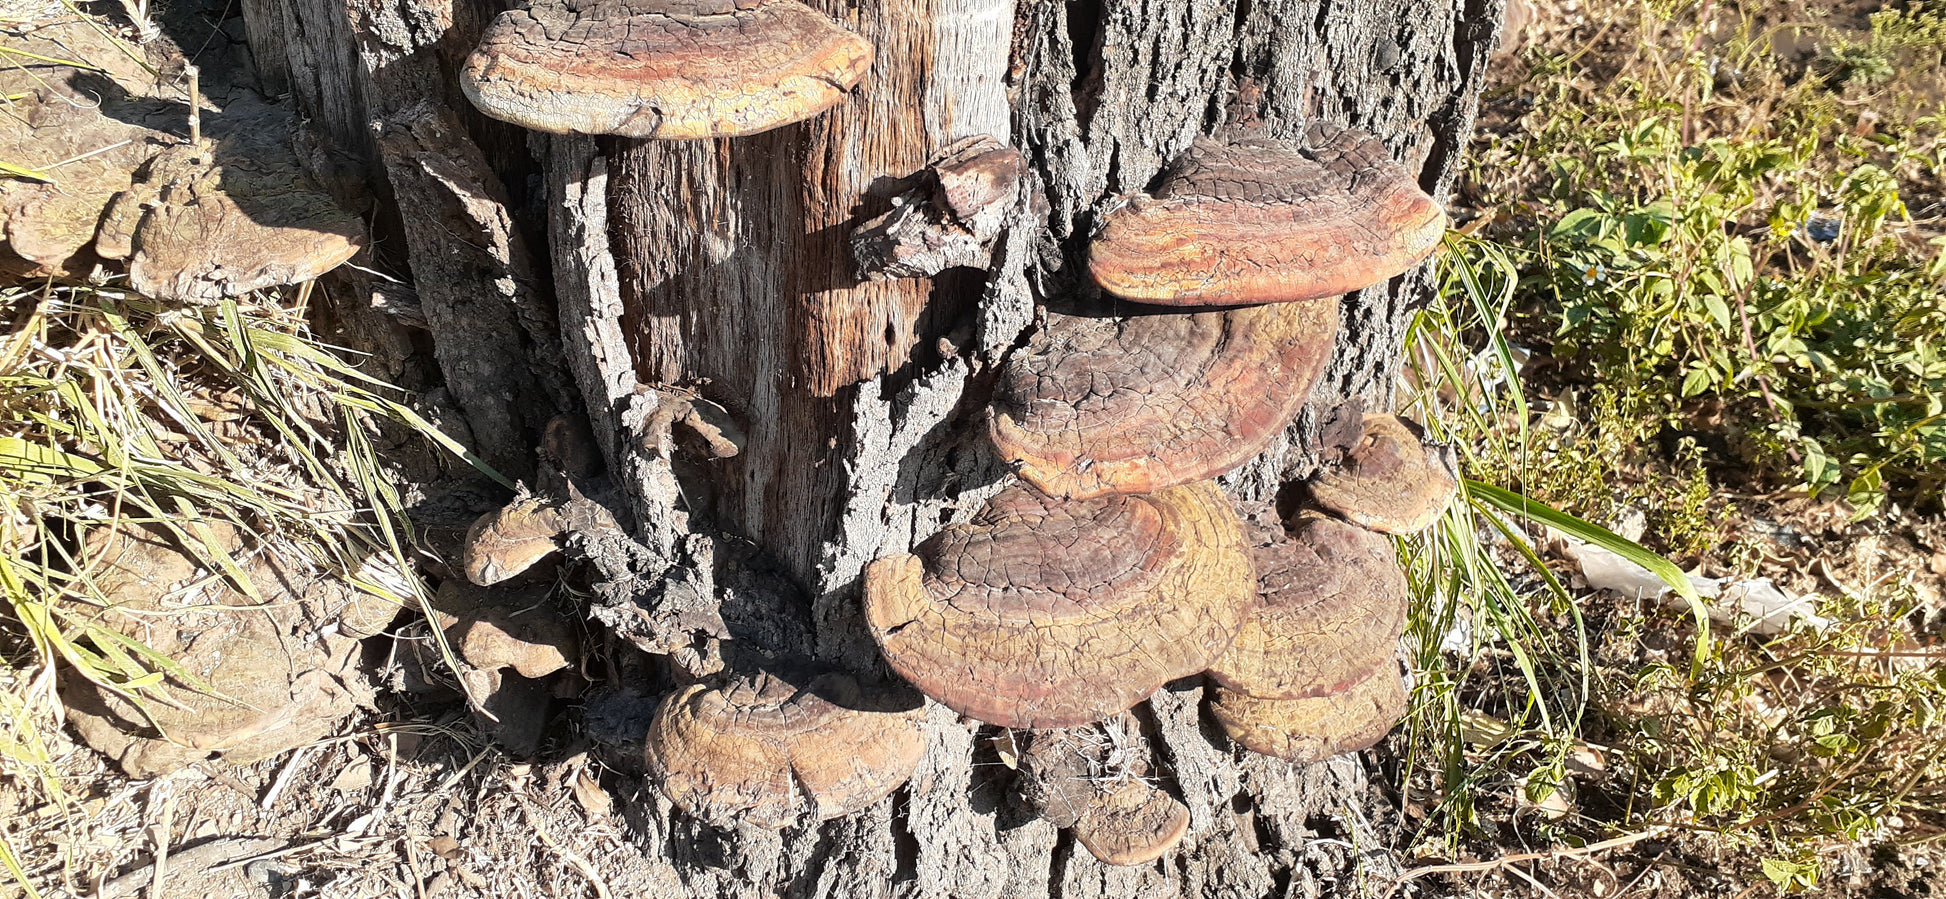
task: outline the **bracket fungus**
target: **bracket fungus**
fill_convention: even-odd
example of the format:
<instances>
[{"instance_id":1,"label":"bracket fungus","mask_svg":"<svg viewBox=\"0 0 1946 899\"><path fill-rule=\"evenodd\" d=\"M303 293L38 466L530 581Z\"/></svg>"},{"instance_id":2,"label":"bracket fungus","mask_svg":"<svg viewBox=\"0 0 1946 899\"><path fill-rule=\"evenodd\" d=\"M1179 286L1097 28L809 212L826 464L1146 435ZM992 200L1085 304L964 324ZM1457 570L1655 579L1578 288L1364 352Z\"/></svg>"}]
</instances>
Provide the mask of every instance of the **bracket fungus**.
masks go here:
<instances>
[{"instance_id":1,"label":"bracket fungus","mask_svg":"<svg viewBox=\"0 0 1946 899\"><path fill-rule=\"evenodd\" d=\"M172 665L156 684L130 690L143 701L80 678L64 679L62 696L78 734L134 778L155 777L218 754L237 764L253 762L329 735L356 706L370 702L371 691L359 671L360 639L383 629L391 615L364 608L345 579L283 559L266 547L247 547L241 530L223 521L205 522L199 553L189 553L157 526L114 525L94 528L84 540L83 558L104 603L93 611L90 626L137 639ZM229 556L255 593L246 593L203 559L217 549Z\"/></svg>"},{"instance_id":2,"label":"bracket fungus","mask_svg":"<svg viewBox=\"0 0 1946 899\"><path fill-rule=\"evenodd\" d=\"M226 111L224 133L210 142L180 144L162 150L105 211L94 248L103 258L127 260L130 287L147 296L174 302L209 303L261 289L312 280L351 259L365 243L363 223L312 183L289 146L287 113L238 101Z\"/></svg>"},{"instance_id":3,"label":"bracket fungus","mask_svg":"<svg viewBox=\"0 0 1946 899\"><path fill-rule=\"evenodd\" d=\"M852 676L837 672L812 673L799 665L735 677L721 688L693 684L664 699L650 726L644 748L647 767L669 800L684 811L717 827L741 821L775 830L805 819L826 820L859 811L889 794L908 779L923 754L923 703L894 694L868 696Z\"/></svg>"},{"instance_id":4,"label":"bracket fungus","mask_svg":"<svg viewBox=\"0 0 1946 899\"><path fill-rule=\"evenodd\" d=\"M1391 665L1405 623L1409 602L1405 577L1387 537L1326 518L1312 517L1300 524L1296 539L1287 538L1279 528L1264 528L1250 548L1264 605L1244 622L1231 648L1208 669L1212 677L1226 689L1264 699L1297 699L1344 692L1380 668Z\"/></svg>"},{"instance_id":5,"label":"bracket fungus","mask_svg":"<svg viewBox=\"0 0 1946 899\"><path fill-rule=\"evenodd\" d=\"M1333 299L1195 313L1143 314L1120 320L1054 314L1029 349L1011 357L996 387L990 422L991 442L1024 479L1052 495L1078 499L1110 493L1142 493L1216 476L1256 456L1286 427L1310 395L1311 387L1329 358L1338 328L1339 303Z\"/></svg>"},{"instance_id":6,"label":"bracket fungus","mask_svg":"<svg viewBox=\"0 0 1946 899\"><path fill-rule=\"evenodd\" d=\"M1403 682L1395 665L1387 663L1339 693L1291 700L1263 699L1219 687L1210 710L1222 729L1244 749L1300 763L1313 763L1376 745L1405 714L1407 699Z\"/></svg>"},{"instance_id":7,"label":"bracket fungus","mask_svg":"<svg viewBox=\"0 0 1946 899\"><path fill-rule=\"evenodd\" d=\"M468 581L481 586L490 586L513 578L533 568L560 549L560 540L570 533L611 530L616 528L612 516L596 502L578 497L565 500L524 494L502 508L482 515L469 529L462 552L462 564Z\"/></svg>"},{"instance_id":8,"label":"bracket fungus","mask_svg":"<svg viewBox=\"0 0 1946 899\"><path fill-rule=\"evenodd\" d=\"M1407 585L1388 537L1313 514L1298 524L1295 539L1261 531L1251 547L1263 594L1263 608L1244 624L1230 650L1209 669L1219 685L1211 712L1227 733L1249 751L1307 763L1368 747L1383 737L1404 713L1405 696L1395 657L1407 614Z\"/></svg>"},{"instance_id":9,"label":"bracket fungus","mask_svg":"<svg viewBox=\"0 0 1946 899\"><path fill-rule=\"evenodd\" d=\"M1104 289L1128 300L1167 305L1216 305L1290 301L1338 295L1380 283L1413 267L1432 253L1445 231L1445 215L1376 137L1360 130L1313 122L1301 146L1266 138L1249 138L1227 144L1200 138L1172 164L1153 195L1138 195L1108 216L1090 248L1089 272Z\"/></svg>"},{"instance_id":10,"label":"bracket fungus","mask_svg":"<svg viewBox=\"0 0 1946 899\"><path fill-rule=\"evenodd\" d=\"M1365 528L1389 534L1411 534L1423 530L1437 520L1457 491L1457 472L1451 449L1424 444L1418 426L1391 414L1365 414L1361 438L1345 454L1338 464L1325 466L1306 483L1310 496L1320 507Z\"/></svg>"},{"instance_id":11,"label":"bracket fungus","mask_svg":"<svg viewBox=\"0 0 1946 899\"><path fill-rule=\"evenodd\" d=\"M1023 795L1052 825L1072 830L1077 840L1097 859L1110 865L1127 866L1151 862L1179 844L1191 821L1187 805L1147 781L1145 760L1121 747L1132 722L1124 720L1107 726L1116 738L1105 742L1092 733L1072 731L1040 731L1032 734L1026 751L1019 760Z\"/></svg>"},{"instance_id":12,"label":"bracket fungus","mask_svg":"<svg viewBox=\"0 0 1946 899\"><path fill-rule=\"evenodd\" d=\"M840 102L868 71L874 54L870 43L797 0L536 0L526 8L502 13L487 29L478 48L466 60L459 75L463 91L481 111L492 117L544 132L618 135L633 138L690 139L752 134L807 119Z\"/></svg>"},{"instance_id":13,"label":"bracket fungus","mask_svg":"<svg viewBox=\"0 0 1946 899\"><path fill-rule=\"evenodd\" d=\"M1099 720L1139 703L1170 680L1202 671L1227 648L1256 593L1239 521L1226 496L1207 480L1145 495L1117 495L1064 503L1019 486L999 493L971 522L948 528L908 553L872 562L865 574L865 614L869 627L894 671L949 708L982 721L1015 728L1068 727Z\"/></svg>"}]
</instances>

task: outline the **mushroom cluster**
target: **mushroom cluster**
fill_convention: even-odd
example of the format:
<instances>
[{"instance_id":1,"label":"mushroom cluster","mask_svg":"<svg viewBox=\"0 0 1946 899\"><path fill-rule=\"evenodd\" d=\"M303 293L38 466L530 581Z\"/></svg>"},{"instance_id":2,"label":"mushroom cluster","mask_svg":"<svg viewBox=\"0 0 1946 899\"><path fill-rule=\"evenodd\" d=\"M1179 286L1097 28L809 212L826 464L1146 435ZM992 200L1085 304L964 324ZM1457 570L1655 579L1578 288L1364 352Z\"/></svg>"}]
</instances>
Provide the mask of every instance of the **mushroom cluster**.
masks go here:
<instances>
[{"instance_id":1,"label":"mushroom cluster","mask_svg":"<svg viewBox=\"0 0 1946 899\"><path fill-rule=\"evenodd\" d=\"M0 93L8 97L8 114L0 119L0 156L27 171L25 176L0 179L0 272L34 278L82 278L105 259L125 262L129 286L145 296L173 304L208 304L262 289L311 281L352 258L366 243L363 221L318 186L290 142L297 118L283 105L264 102L246 89L199 97L187 141L171 133L184 124L177 90L101 30L78 17L8 37L17 62L0 71ZM106 69L67 61L82 59L99 61ZM202 128L204 106L209 106L207 135Z\"/></svg>"},{"instance_id":2,"label":"mushroom cluster","mask_svg":"<svg viewBox=\"0 0 1946 899\"><path fill-rule=\"evenodd\" d=\"M1408 533L1432 522L1455 488L1451 464L1397 417L1369 416L1353 446L1329 448L1309 488L1313 506L1289 522L1262 510L1248 524L1213 480L1260 454L1288 429L1329 361L1338 335L1340 295L1395 277L1427 258L1444 232L1445 216L1373 135L1316 123L1300 145L1255 137L1226 144L1200 139L1165 172L1157 188L1109 213L1091 247L1090 274L1118 302L1112 315L1048 313L1046 326L1002 367L989 412L990 442L1026 483L1000 493L973 519L867 568L865 617L890 666L934 699L974 719L1013 728L1069 728L1117 716L1175 678L1207 670L1217 684L1212 713L1236 742L1251 751L1312 762L1376 743L1402 715L1406 696L1394 654L1406 618L1406 585L1385 533ZM1174 839L1168 798L1137 780L1115 789L1066 789L1038 769L1074 765L1071 752L1030 767L1039 807L1082 833L1111 808L1156 832L1121 849L1082 842L1110 864L1147 861Z\"/></svg>"},{"instance_id":3,"label":"mushroom cluster","mask_svg":"<svg viewBox=\"0 0 1946 899\"><path fill-rule=\"evenodd\" d=\"M1394 654L1405 616L1404 580L1384 536L1425 526L1453 489L1450 464L1394 419L1373 416L1361 438L1330 457L1311 485L1312 508L1290 522L1260 513L1250 526L1216 482L1285 435L1333 356L1342 294L1384 282L1425 260L1444 233L1445 215L1371 134L1314 123L1300 141L1199 139L1146 194L1108 214L1091 248L1089 274L1116 301L1111 315L1049 311L1044 328L1000 370L987 422L992 447L1022 477L970 520L866 568L864 619L890 668L937 702L976 720L1035 732L1023 772L1034 804L1108 864L1139 864L1163 854L1187 830L1187 809L1130 766L1106 780L1100 765L1060 733L1120 716L1172 680L1208 671L1218 684L1213 713L1240 746L1289 759L1314 760L1375 743L1398 719L1405 697ZM463 90L485 114L542 131L670 139L742 136L808 118L839 102L872 65L870 44L795 0L537 0L497 18L461 72ZM922 749L915 708L877 708L849 674L770 662L707 674L661 702L643 756L671 803L710 823L777 827L849 813L886 795L907 776ZM852 236L863 276L921 277L983 259L1023 182L1020 156L995 141L960 141L935 158L928 176ZM551 551L583 507L527 499L478 524L468 570L478 581L499 577Z\"/></svg>"}]
</instances>

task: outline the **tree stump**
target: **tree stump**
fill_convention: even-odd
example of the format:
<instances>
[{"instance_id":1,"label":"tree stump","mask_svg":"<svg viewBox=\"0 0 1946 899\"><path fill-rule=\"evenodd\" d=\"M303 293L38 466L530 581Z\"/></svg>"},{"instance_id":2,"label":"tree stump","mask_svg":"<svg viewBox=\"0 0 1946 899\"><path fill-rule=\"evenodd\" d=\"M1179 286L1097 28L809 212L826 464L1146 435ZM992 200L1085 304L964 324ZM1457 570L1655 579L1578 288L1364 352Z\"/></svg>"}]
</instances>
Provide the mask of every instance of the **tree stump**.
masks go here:
<instances>
[{"instance_id":1,"label":"tree stump","mask_svg":"<svg viewBox=\"0 0 1946 899\"><path fill-rule=\"evenodd\" d=\"M440 370L482 456L524 477L543 422L580 405L622 494L633 547L612 566L596 617L639 646L654 638L627 619L680 629L700 610L720 615L734 640L871 674L886 672L862 624L857 592L863 567L968 516L1012 477L986 446L984 413L997 364L1024 341L1041 302L1089 293L1085 245L1099 218L1203 134L1296 137L1315 119L1374 132L1441 199L1467 143L1501 0L1255 0L1234 4L1170 0L812 0L811 4L875 44L876 62L847 102L806 122L742 138L666 142L531 134L478 116L461 96L453 74L497 8L474 0L244 0L253 53L268 89L293 93L326 135L363 156L389 204L381 224L416 282ZM1358 755L1301 767L1237 750L1210 721L1200 677L1168 686L1135 712L1164 786L1190 807L1189 836L1155 863L1105 867L1017 800L997 731L930 708L927 753L910 785L856 816L784 830L715 829L675 811L651 789L633 809L641 852L698 896L1318 896L1391 871L1392 808ZM932 278L864 279L854 269L846 238L857 225L884 212L942 147L981 134L1022 152L1029 193L1009 212L988 266L951 268ZM1260 502L1308 471L1323 414L1351 398L1386 407L1408 320L1432 289L1424 269L1345 298L1336 355L1295 424L1265 453L1222 481L1236 499ZM714 459L673 449L667 404L690 396L721 406L742 435L736 455ZM666 677L634 685L637 690L669 690Z\"/></svg>"}]
</instances>

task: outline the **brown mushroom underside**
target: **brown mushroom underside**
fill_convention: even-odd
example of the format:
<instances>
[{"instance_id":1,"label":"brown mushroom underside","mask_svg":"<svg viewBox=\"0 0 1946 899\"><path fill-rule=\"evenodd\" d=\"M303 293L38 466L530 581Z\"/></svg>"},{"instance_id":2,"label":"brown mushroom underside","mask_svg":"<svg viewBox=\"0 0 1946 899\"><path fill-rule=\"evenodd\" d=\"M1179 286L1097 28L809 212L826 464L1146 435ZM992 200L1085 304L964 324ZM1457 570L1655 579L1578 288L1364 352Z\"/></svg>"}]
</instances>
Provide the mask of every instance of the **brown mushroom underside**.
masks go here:
<instances>
[{"instance_id":1,"label":"brown mushroom underside","mask_svg":"<svg viewBox=\"0 0 1946 899\"><path fill-rule=\"evenodd\" d=\"M1230 690L1265 699L1299 699L1343 692L1382 667L1391 667L1408 609L1407 585L1388 537L1318 516L1302 522L1295 538L1285 537L1280 527L1261 529L1251 548L1263 601L1262 609L1245 621L1230 649L1210 669L1211 676Z\"/></svg>"},{"instance_id":2,"label":"brown mushroom underside","mask_svg":"<svg viewBox=\"0 0 1946 899\"><path fill-rule=\"evenodd\" d=\"M1407 698L1397 667L1388 663L1342 692L1323 696L1287 700L1261 699L1219 687L1211 707L1212 715L1233 740L1250 751L1301 763L1311 763L1376 745L1405 714Z\"/></svg>"},{"instance_id":3,"label":"brown mushroom underside","mask_svg":"<svg viewBox=\"0 0 1946 899\"><path fill-rule=\"evenodd\" d=\"M1020 486L1000 493L969 523L949 528L907 554L880 559L866 571L865 610L868 624L892 668L927 694L961 713L983 721L1016 728L1068 727L1102 719L1143 700L1170 680L1201 671L1228 647L1243 616L1255 603L1255 586L1236 514L1212 482L1201 482L1147 494L1061 502Z\"/></svg>"},{"instance_id":4,"label":"brown mushroom underside","mask_svg":"<svg viewBox=\"0 0 1946 899\"><path fill-rule=\"evenodd\" d=\"M460 85L471 101L487 115L540 131L667 139L722 137L761 132L810 117L840 102L871 66L872 45L796 0L537 0L527 8L501 13L462 68Z\"/></svg>"},{"instance_id":5,"label":"brown mushroom underside","mask_svg":"<svg viewBox=\"0 0 1946 899\"><path fill-rule=\"evenodd\" d=\"M1286 427L1305 402L1332 349L1338 327L1339 302L1333 299L1198 313L1159 313L1115 319L1050 314L1048 326L1028 351L1013 355L995 389L989 434L998 451L1028 481L1051 495L1080 499L1111 493L1143 493L1223 474L1258 454Z\"/></svg>"},{"instance_id":6,"label":"brown mushroom underside","mask_svg":"<svg viewBox=\"0 0 1946 899\"><path fill-rule=\"evenodd\" d=\"M1167 305L1211 305L1289 301L1338 295L1380 283L1423 261L1435 249L1445 230L1445 215L1376 137L1362 131L1314 122L1302 147L1260 137L1227 144L1201 138L1174 164L1153 197L1140 196L1108 217L1090 249L1090 272L1105 290L1130 300Z\"/></svg>"},{"instance_id":7,"label":"brown mushroom underside","mask_svg":"<svg viewBox=\"0 0 1946 899\"><path fill-rule=\"evenodd\" d=\"M1436 521L1457 491L1457 477L1450 450L1424 445L1416 426L1392 414L1366 414L1363 420L1363 436L1338 465L1324 467L1306 484L1310 494L1320 507L1370 530L1393 534L1416 534Z\"/></svg>"},{"instance_id":8,"label":"brown mushroom underside","mask_svg":"<svg viewBox=\"0 0 1946 899\"><path fill-rule=\"evenodd\" d=\"M856 812L881 799L906 781L924 752L921 702L897 703L897 697L866 697L851 676L834 672L813 675L795 670L744 675L719 688L694 684L665 699L649 729L645 745L647 767L671 802L686 812L718 827L740 820L768 828L786 827L806 817L824 820Z\"/></svg>"}]
</instances>

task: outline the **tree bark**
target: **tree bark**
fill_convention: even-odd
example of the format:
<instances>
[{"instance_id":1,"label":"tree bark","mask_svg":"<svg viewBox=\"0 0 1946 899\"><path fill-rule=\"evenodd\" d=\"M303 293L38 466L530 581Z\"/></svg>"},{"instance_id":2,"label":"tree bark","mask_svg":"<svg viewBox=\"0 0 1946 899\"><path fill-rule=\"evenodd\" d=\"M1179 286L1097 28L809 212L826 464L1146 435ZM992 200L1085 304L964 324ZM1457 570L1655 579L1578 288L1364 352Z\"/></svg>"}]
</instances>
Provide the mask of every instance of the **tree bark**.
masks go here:
<instances>
[{"instance_id":1,"label":"tree bark","mask_svg":"<svg viewBox=\"0 0 1946 899\"><path fill-rule=\"evenodd\" d=\"M804 653L861 671L884 671L857 612L862 567L968 515L1011 477L985 446L982 416L994 368L1024 337L1038 302L1084 288L1086 237L1118 196L1142 189L1197 135L1253 129L1293 138L1314 118L1373 131L1442 198L1466 143L1502 0L1244 0L1233 5L1182 0L812 0L876 45L877 61L849 102L806 123L740 139L676 142L528 135L477 116L459 96L452 73L496 9L476 0L244 0L252 45L265 85L294 94L326 134L363 154L386 192L447 386L486 458L525 475L539 423L578 402L585 410L635 525L626 583L595 616L641 647L662 639L626 622L719 609L733 640ZM1137 711L1167 784L1192 810L1190 836L1158 864L1110 869L1009 800L1010 775L980 729L935 706L928 755L910 786L858 816L783 832L713 830L674 811L650 789L635 808L643 863L690 896L1309 896L1342 893L1387 870L1392 810L1358 755L1301 767L1240 752L1207 720L1199 678L1169 686ZM1022 151L1044 206L1022 203L985 272L957 268L931 280L860 281L845 240L947 142L987 133ZM1320 415L1352 397L1385 407L1410 313L1432 289L1423 270L1347 297L1337 355L1300 418L1270 451L1224 480L1238 499L1262 500L1307 470ZM727 407L745 436L732 459L692 460L673 450L658 408L680 389Z\"/></svg>"}]
</instances>

